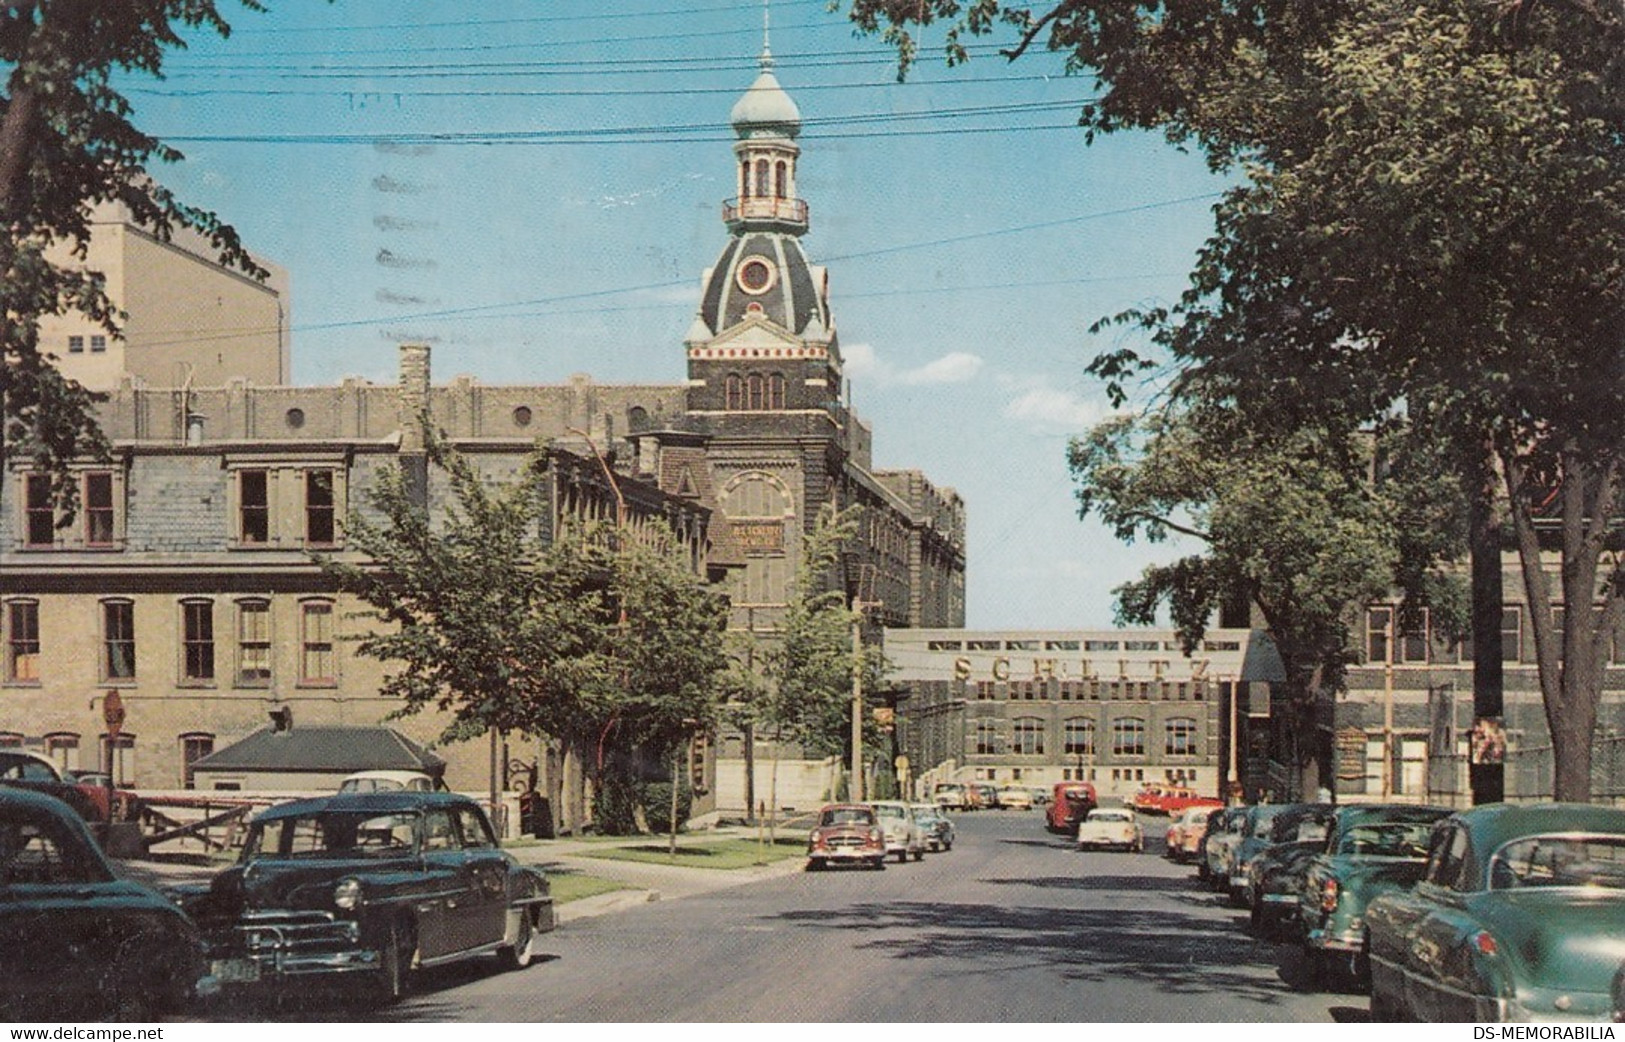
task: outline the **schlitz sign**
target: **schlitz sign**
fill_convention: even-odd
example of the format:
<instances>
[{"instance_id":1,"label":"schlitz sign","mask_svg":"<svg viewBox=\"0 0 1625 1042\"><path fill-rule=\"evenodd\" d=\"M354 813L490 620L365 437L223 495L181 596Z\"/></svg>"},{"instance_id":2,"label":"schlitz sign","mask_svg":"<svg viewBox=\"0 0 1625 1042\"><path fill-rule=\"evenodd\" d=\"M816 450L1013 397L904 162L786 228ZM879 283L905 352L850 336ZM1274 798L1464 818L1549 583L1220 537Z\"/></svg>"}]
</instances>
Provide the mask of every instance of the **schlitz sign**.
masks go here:
<instances>
[{"instance_id":1,"label":"schlitz sign","mask_svg":"<svg viewBox=\"0 0 1625 1042\"><path fill-rule=\"evenodd\" d=\"M731 527L738 545L745 551L772 552L783 551L783 521L733 521Z\"/></svg>"},{"instance_id":2,"label":"schlitz sign","mask_svg":"<svg viewBox=\"0 0 1625 1042\"><path fill-rule=\"evenodd\" d=\"M1080 679L1119 678L1162 679L1170 676L1173 659L1064 659L1053 657L1036 657L1031 659L1032 673L1021 672L1029 660L1015 660L1009 656L999 656L992 659L988 675L995 681L1006 681L1012 679ZM1212 660L1205 658L1180 659L1189 666L1188 679L1195 680L1209 679L1208 671ZM953 675L955 680L970 680L975 669L970 658L961 656L953 659Z\"/></svg>"}]
</instances>

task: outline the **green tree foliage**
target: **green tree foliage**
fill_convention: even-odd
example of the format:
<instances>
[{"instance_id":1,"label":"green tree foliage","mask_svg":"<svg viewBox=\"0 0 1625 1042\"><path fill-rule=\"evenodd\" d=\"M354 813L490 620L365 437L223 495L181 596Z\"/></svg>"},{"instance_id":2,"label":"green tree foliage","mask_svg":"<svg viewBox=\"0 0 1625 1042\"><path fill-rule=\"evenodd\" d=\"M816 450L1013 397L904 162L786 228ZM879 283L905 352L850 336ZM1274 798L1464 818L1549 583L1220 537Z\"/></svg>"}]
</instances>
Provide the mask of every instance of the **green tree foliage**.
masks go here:
<instances>
[{"instance_id":1,"label":"green tree foliage","mask_svg":"<svg viewBox=\"0 0 1625 1042\"><path fill-rule=\"evenodd\" d=\"M351 517L348 538L362 558L357 562L320 558L328 574L376 611L381 626L360 640L359 652L399 666L384 682L382 693L402 700L401 716L434 707L452 716L442 740L470 738L492 729L558 737L579 753L608 809L634 806L639 764L669 762L671 751L716 723L716 680L726 666L722 642L724 605L688 568L686 554L660 525L623 530L592 524L567 524L550 540L544 535L546 459L538 456L510 484L493 483L439 438L430 438L428 453L449 494L431 517L402 469L387 469L367 494L368 509Z\"/></svg>"},{"instance_id":2,"label":"green tree foliage","mask_svg":"<svg viewBox=\"0 0 1625 1042\"><path fill-rule=\"evenodd\" d=\"M851 15L861 26L904 33L909 25L941 20L972 34L1015 25L1012 58L1037 43L1064 54L1069 68L1093 77L1101 93L1081 113L1088 134L1147 128L1203 153L1213 168L1234 178L1185 295L1176 306L1121 316L1150 330L1161 358L1120 349L1098 359L1094 369L1122 392L1122 380L1169 359L1236 403L1269 401L1275 412L1259 419L1285 430L1321 422L1324 409L1354 420L1371 419L1403 402L1408 421L1454 447L1454 470L1475 477L1492 464L1500 476L1520 558L1556 767L1555 792L1562 799L1588 798L1592 739L1608 644L1625 618L1625 575L1611 529L1624 508L1625 427L1619 423L1625 392L1625 8L1585 0L1141 0L1070 0L1034 10L986 0L852 0ZM1560 631L1552 611L1557 604L1601 607L1568 613ZM1554 548L1562 558L1554 580L1540 558Z\"/></svg>"},{"instance_id":3,"label":"green tree foliage","mask_svg":"<svg viewBox=\"0 0 1625 1042\"><path fill-rule=\"evenodd\" d=\"M150 164L180 160L181 154L134 126L131 105L113 84L125 72L161 77L165 52L185 46L180 31L198 28L228 36L230 29L213 0L38 0L0 4L0 66L6 79L0 105L0 303L0 465L12 444L38 468L56 473L55 493L61 507L70 513L76 503L64 464L75 457L105 457L108 446L93 416L96 397L57 371L53 357L39 348L38 319L78 310L117 336L120 319L99 273L53 263L46 250L54 244L67 244L81 261L89 241L91 207L104 201L122 204L136 222L166 240L177 226L194 229L210 239L224 262L259 278L265 275L242 248L234 231L211 214L182 203L149 176ZM246 10L262 10L256 0L238 0Z\"/></svg>"},{"instance_id":4,"label":"green tree foliage","mask_svg":"<svg viewBox=\"0 0 1625 1042\"><path fill-rule=\"evenodd\" d=\"M804 542L777 644L767 654L767 671L770 684L760 717L779 734L816 756L842 756L850 752L853 669L852 626L859 619L840 588L831 588L830 579L836 574L842 546L856 535L859 514L857 507L838 512L828 506L816 517L813 529ZM884 671L880 651L864 644L861 664L865 691L874 691ZM865 743L873 741L874 723L865 716Z\"/></svg>"}]
</instances>

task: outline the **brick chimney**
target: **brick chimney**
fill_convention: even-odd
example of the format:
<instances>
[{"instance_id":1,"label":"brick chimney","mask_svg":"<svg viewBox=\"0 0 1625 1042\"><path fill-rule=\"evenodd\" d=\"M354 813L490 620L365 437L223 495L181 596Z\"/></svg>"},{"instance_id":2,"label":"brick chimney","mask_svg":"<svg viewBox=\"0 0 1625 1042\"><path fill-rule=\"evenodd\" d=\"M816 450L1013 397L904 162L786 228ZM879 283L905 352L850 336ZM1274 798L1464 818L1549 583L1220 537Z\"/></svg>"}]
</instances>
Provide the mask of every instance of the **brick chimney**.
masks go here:
<instances>
[{"instance_id":1,"label":"brick chimney","mask_svg":"<svg viewBox=\"0 0 1625 1042\"><path fill-rule=\"evenodd\" d=\"M424 433L422 421L429 404L430 366L430 347L426 344L401 344L399 358L398 420L401 433L400 452L405 453L422 453L425 448Z\"/></svg>"}]
</instances>

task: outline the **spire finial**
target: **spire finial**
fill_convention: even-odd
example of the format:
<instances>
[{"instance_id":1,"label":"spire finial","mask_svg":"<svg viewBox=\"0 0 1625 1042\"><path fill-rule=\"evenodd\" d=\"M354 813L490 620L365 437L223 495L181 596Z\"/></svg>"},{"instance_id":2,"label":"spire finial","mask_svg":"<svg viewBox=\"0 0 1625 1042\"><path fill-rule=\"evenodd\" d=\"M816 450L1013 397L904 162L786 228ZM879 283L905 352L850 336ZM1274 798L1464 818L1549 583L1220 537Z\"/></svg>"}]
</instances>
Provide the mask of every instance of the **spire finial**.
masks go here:
<instances>
[{"instance_id":1,"label":"spire finial","mask_svg":"<svg viewBox=\"0 0 1625 1042\"><path fill-rule=\"evenodd\" d=\"M773 63L770 48L770 0L763 0L763 29L764 41L760 61L760 66L763 71L771 70Z\"/></svg>"}]
</instances>

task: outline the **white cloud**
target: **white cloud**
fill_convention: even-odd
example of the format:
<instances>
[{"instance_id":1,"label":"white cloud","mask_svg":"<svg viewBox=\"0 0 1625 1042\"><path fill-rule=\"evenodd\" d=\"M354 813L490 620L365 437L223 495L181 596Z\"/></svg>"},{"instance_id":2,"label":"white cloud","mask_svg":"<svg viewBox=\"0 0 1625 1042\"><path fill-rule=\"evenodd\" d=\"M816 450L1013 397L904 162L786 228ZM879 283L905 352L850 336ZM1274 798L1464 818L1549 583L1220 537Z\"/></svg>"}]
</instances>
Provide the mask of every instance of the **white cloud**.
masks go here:
<instances>
[{"instance_id":1,"label":"white cloud","mask_svg":"<svg viewBox=\"0 0 1625 1042\"><path fill-rule=\"evenodd\" d=\"M985 365L984 360L978 356L964 352L952 352L913 369L900 369L878 357L872 345L865 343L855 343L841 347L847 376L869 381L878 386L895 385L915 386L965 383L974 379Z\"/></svg>"},{"instance_id":2,"label":"white cloud","mask_svg":"<svg viewBox=\"0 0 1625 1042\"><path fill-rule=\"evenodd\" d=\"M1034 388L1026 391L1007 403L1004 409L1004 415L1046 432L1081 433L1107 417L1107 411L1099 402L1082 399L1052 388Z\"/></svg>"}]
</instances>

